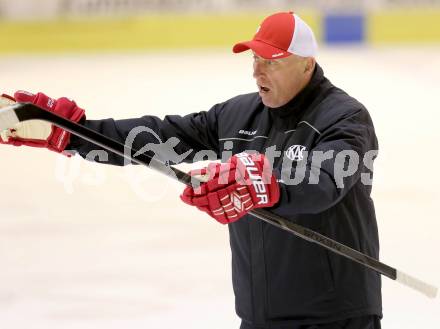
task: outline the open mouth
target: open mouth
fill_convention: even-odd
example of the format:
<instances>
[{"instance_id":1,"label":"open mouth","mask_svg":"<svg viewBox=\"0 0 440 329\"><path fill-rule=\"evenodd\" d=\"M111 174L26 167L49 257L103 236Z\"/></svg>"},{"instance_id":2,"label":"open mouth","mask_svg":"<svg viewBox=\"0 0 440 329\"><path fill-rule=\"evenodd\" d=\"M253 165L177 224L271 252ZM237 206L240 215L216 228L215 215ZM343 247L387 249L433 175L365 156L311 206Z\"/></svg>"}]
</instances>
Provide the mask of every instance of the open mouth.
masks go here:
<instances>
[{"instance_id":1,"label":"open mouth","mask_svg":"<svg viewBox=\"0 0 440 329\"><path fill-rule=\"evenodd\" d=\"M270 90L268 87L260 85L258 85L259 91L265 93L269 92Z\"/></svg>"}]
</instances>

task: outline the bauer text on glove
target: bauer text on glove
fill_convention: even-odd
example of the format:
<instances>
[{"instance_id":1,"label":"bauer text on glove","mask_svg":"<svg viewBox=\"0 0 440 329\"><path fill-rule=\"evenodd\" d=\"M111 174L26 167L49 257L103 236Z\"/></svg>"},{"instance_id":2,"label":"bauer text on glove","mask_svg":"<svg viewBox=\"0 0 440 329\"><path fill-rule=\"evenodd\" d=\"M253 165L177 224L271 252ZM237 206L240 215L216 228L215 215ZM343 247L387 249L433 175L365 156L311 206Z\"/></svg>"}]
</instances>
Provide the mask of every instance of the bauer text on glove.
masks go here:
<instances>
[{"instance_id":1,"label":"bauer text on glove","mask_svg":"<svg viewBox=\"0 0 440 329\"><path fill-rule=\"evenodd\" d=\"M210 176L208 181L195 188L191 186L186 187L181 197L182 201L199 209L207 213L221 223L225 224L234 222L243 216L248 212L255 208L270 207L276 204L279 199L279 187L275 177L272 172L269 161L261 154L255 154L241 153L231 157L227 163L212 163L206 168L202 170L201 174Z\"/></svg>"}]
</instances>

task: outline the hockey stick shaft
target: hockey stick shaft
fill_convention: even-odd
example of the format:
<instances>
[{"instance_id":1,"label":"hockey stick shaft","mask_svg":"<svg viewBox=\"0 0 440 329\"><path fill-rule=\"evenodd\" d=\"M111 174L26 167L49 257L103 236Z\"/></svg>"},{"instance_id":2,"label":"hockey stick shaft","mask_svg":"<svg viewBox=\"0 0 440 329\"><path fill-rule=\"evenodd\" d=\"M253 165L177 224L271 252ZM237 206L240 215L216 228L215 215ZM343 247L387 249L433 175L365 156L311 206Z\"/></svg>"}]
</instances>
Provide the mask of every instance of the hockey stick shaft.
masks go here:
<instances>
[{"instance_id":1,"label":"hockey stick shaft","mask_svg":"<svg viewBox=\"0 0 440 329\"><path fill-rule=\"evenodd\" d=\"M132 162L152 168L187 185L191 185L191 182L195 182L195 178L176 168L168 165L154 158L142 153L135 157L132 156L134 150L119 142L105 136L84 126L80 125L30 103L19 103L0 109L0 131L7 128L12 127L17 123L29 120L43 120L51 123L69 132L106 150L110 151L127 159ZM280 216L272 213L264 209L254 209L250 213L255 217L310 242L320 245L326 249L349 259L375 271L393 280L397 281L422 293L431 298L435 298L437 294L437 288L402 272L371 257L334 240L312 230L299 225Z\"/></svg>"}]
</instances>

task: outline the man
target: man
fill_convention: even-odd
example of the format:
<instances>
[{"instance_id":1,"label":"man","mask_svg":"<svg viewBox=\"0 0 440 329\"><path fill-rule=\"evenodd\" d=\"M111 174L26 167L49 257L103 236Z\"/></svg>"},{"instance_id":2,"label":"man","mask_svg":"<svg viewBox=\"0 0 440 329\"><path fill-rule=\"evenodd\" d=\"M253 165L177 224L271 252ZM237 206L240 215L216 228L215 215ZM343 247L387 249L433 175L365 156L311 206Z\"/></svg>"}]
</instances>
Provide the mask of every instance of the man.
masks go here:
<instances>
[{"instance_id":1,"label":"man","mask_svg":"<svg viewBox=\"0 0 440 329\"><path fill-rule=\"evenodd\" d=\"M242 319L241 328L310 328L380 328L381 306L381 283L379 274L258 220L247 214L251 209L263 207L290 220L315 230L378 259L379 243L373 202L370 197L372 172L371 164L378 146L371 118L363 105L327 80L315 59L317 48L313 32L299 16L289 11L268 16L262 23L253 39L234 45L233 52L254 51L254 76L259 92L237 96L206 111L182 116L169 115L162 120L152 116L123 120L85 120L84 110L66 98L52 99L41 93L35 95L24 92L15 93L16 101L29 101L89 127L121 142L137 127L149 127L138 132L132 143L134 149L141 149L145 144L157 142L148 129L164 140L177 137L181 142L174 147L177 154L188 154L184 161L192 161L201 152L209 150L219 159L225 154L231 154L225 163L211 163L203 172L209 180L197 188L187 187L181 197L184 202L197 207L222 223L229 224L233 282L237 313ZM74 151L85 158L96 146L69 134L61 129L39 122L28 122L1 133L2 143L44 147L69 155ZM106 163L121 165L125 162L119 156L109 154Z\"/></svg>"}]
</instances>

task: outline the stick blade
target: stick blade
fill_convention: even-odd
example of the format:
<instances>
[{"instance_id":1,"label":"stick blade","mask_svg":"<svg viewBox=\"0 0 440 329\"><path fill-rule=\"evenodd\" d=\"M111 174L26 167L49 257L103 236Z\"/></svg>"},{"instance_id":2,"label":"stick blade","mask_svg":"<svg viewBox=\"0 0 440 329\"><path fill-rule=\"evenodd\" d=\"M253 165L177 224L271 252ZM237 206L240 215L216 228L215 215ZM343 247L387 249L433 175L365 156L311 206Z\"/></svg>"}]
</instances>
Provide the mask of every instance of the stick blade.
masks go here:
<instances>
[{"instance_id":1,"label":"stick blade","mask_svg":"<svg viewBox=\"0 0 440 329\"><path fill-rule=\"evenodd\" d=\"M416 278L407 274L397 270L396 273L396 281L400 282L400 283L409 287L425 295L430 298L436 298L438 290L435 286L431 285Z\"/></svg>"}]
</instances>

